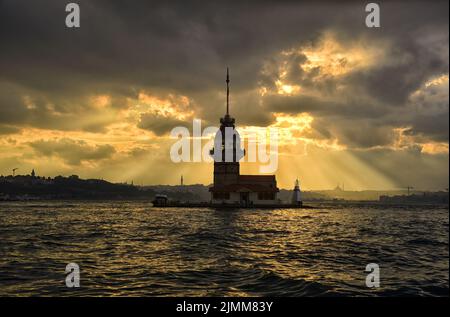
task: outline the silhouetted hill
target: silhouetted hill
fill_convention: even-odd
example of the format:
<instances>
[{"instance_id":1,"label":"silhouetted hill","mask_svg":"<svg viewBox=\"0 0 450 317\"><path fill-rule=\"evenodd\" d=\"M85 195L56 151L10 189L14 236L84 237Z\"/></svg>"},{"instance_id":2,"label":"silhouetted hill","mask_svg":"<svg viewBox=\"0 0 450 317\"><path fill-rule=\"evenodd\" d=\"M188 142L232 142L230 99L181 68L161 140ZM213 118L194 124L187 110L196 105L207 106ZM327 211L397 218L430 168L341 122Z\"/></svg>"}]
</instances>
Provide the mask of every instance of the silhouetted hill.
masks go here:
<instances>
[{"instance_id":1,"label":"silhouetted hill","mask_svg":"<svg viewBox=\"0 0 450 317\"><path fill-rule=\"evenodd\" d=\"M24 175L0 177L0 200L60 199L103 199L107 200L122 199L132 200L137 199L153 200L155 194L166 194L172 201L191 202L206 202L210 201L209 187L201 184L187 185L166 185L136 186L128 184L119 184L97 179L80 179L76 174L68 177L58 176L54 178ZM337 187L333 190L307 191L302 192L302 200L307 201L369 201L394 202L411 201L415 202L430 201L448 202L448 192L426 192L412 191L410 196L405 196L405 191L400 190L392 191L379 191L375 190L357 191L345 191ZM281 189L277 197L284 202L289 202L292 197L292 190Z\"/></svg>"},{"instance_id":2,"label":"silhouetted hill","mask_svg":"<svg viewBox=\"0 0 450 317\"><path fill-rule=\"evenodd\" d=\"M29 176L14 176L0 177L0 200L17 200L40 199L148 199L152 199L155 193L149 189L145 189L126 184L116 184L97 179L90 179L84 180L75 175L68 177L58 176L54 178L49 178Z\"/></svg>"}]
</instances>

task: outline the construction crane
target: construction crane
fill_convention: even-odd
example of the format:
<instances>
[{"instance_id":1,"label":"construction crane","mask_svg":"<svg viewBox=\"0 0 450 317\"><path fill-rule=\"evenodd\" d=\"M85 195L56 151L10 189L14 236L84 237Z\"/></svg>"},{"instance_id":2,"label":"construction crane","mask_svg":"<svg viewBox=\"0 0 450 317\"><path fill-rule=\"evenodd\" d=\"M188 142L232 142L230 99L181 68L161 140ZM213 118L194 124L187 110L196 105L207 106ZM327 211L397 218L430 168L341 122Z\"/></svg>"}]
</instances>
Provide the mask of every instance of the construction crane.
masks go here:
<instances>
[{"instance_id":1,"label":"construction crane","mask_svg":"<svg viewBox=\"0 0 450 317\"><path fill-rule=\"evenodd\" d=\"M19 169L17 168L13 168L12 171L13 172L13 176L15 176L15 171Z\"/></svg>"}]
</instances>

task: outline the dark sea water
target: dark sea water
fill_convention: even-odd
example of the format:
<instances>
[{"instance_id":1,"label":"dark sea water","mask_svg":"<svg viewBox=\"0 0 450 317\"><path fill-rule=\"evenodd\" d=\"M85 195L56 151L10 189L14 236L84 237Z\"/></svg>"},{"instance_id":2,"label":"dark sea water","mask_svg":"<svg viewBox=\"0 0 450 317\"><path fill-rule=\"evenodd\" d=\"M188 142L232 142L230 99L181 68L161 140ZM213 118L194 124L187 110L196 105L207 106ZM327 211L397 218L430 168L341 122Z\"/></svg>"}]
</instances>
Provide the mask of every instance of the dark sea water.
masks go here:
<instances>
[{"instance_id":1,"label":"dark sea water","mask_svg":"<svg viewBox=\"0 0 450 317\"><path fill-rule=\"evenodd\" d=\"M35 202L21 203L0 203L0 296L268 296L449 296L449 207L419 207L341 206L296 210L265 210L159 209L142 202ZM81 271L81 288L65 287L65 266L71 262L78 263ZM365 286L366 273L365 268L368 263L377 263L380 267L381 288L371 289Z\"/></svg>"}]
</instances>

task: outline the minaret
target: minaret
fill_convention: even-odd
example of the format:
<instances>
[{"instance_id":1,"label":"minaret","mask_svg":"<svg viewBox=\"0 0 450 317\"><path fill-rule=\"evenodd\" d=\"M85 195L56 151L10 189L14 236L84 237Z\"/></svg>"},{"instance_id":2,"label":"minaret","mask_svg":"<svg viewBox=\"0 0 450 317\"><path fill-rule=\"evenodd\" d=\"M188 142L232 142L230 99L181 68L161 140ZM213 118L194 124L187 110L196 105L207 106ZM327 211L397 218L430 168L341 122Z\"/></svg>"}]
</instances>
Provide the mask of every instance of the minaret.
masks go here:
<instances>
[{"instance_id":1,"label":"minaret","mask_svg":"<svg viewBox=\"0 0 450 317\"><path fill-rule=\"evenodd\" d=\"M226 103L226 116L229 116L229 81L230 83L229 76L229 69L227 66L227 74L226 78L227 90L227 94L226 98L227 96Z\"/></svg>"}]
</instances>

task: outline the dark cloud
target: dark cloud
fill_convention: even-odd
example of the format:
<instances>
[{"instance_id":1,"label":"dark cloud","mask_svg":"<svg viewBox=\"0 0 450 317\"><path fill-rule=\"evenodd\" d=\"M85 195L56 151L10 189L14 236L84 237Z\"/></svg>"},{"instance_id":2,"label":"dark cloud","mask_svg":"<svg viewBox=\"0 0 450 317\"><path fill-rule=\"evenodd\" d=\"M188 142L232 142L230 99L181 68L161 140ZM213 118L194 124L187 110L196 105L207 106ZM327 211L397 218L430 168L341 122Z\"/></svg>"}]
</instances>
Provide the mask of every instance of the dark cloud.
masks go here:
<instances>
[{"instance_id":1,"label":"dark cloud","mask_svg":"<svg viewBox=\"0 0 450 317\"><path fill-rule=\"evenodd\" d=\"M414 135L424 135L430 139L440 142L448 142L449 138L449 118L446 114L442 115L436 114L438 115L425 115L418 117L414 118L414 122L412 122L413 129L412 130Z\"/></svg>"},{"instance_id":2,"label":"dark cloud","mask_svg":"<svg viewBox=\"0 0 450 317\"><path fill-rule=\"evenodd\" d=\"M269 94L262 99L266 111L283 112L293 114L301 112L311 113L315 117L314 128L319 129L320 134L333 136L347 146L360 148L390 145L395 139L394 129L408 127L413 135L425 142L448 142L449 128L448 113L448 48L442 45L448 43L448 31L434 25L433 32L427 33L420 31L413 32L414 36L409 35L404 38L398 38L398 42L392 42L396 39L394 35L385 35L391 42L377 61L367 67L351 69L346 73L335 76L320 67L310 68L308 57L303 53L303 49L321 49L320 42L308 43L294 51L289 51L277 59L269 59L260 83L272 91L278 91L277 82L282 78L284 85L299 85L300 93L289 95ZM343 48L342 52L344 56L339 62L344 69L349 61L345 57L345 48L348 47L351 55L351 44L355 42L355 38L344 38L338 34L337 41ZM357 41L361 41L366 50L377 49L376 45L387 44L376 37L373 44L366 37L356 38ZM441 78L441 83L431 83L437 79Z\"/></svg>"},{"instance_id":3,"label":"dark cloud","mask_svg":"<svg viewBox=\"0 0 450 317\"><path fill-rule=\"evenodd\" d=\"M423 43L417 43L421 40L412 35L407 39L396 39L395 45L395 49L391 56L387 56L387 61L395 61L393 64L371 70L370 72L359 72L355 73L348 79L351 84L356 85L361 85L368 94L389 106L401 106L405 104L412 93L422 86L424 82L436 75L448 73L448 51L446 56L441 55L431 47L424 47ZM444 35L439 43L433 43L433 46L440 45L443 43L448 43L448 32L446 37ZM434 32L444 33L443 29L435 29Z\"/></svg>"},{"instance_id":4,"label":"dark cloud","mask_svg":"<svg viewBox=\"0 0 450 317\"><path fill-rule=\"evenodd\" d=\"M380 125L378 124L377 120L353 120L337 116L335 117L319 117L314 120L311 125L313 130L316 134L312 136L317 139L325 138L330 139L337 138L340 144L345 145L351 149L362 149L371 148L379 146L387 146L392 145L395 141L397 136L394 132L392 126ZM366 132L370 130L370 134Z\"/></svg>"},{"instance_id":5,"label":"dark cloud","mask_svg":"<svg viewBox=\"0 0 450 317\"><path fill-rule=\"evenodd\" d=\"M67 163L71 165L78 165L85 161L95 161L105 159L111 157L115 152L114 147L108 144L100 145L90 145L83 141L72 140L67 138L55 140L42 140L29 143L29 144L38 154L49 157L54 156L61 158Z\"/></svg>"},{"instance_id":6,"label":"dark cloud","mask_svg":"<svg viewBox=\"0 0 450 317\"><path fill-rule=\"evenodd\" d=\"M16 133L20 131L20 129L14 126L0 124L0 135L3 135Z\"/></svg>"},{"instance_id":7,"label":"dark cloud","mask_svg":"<svg viewBox=\"0 0 450 317\"><path fill-rule=\"evenodd\" d=\"M125 108L127 104L125 98L117 95L112 95L111 102L109 110L101 109L94 105L93 98L96 91L94 90L82 95L73 95L70 90L65 93L52 93L44 91L38 91L15 84L0 82L0 124L7 124L11 127L16 126L31 127L51 129L67 131L74 130L93 132L103 132L106 126L118 120L115 115L119 109Z\"/></svg>"},{"instance_id":8,"label":"dark cloud","mask_svg":"<svg viewBox=\"0 0 450 317\"><path fill-rule=\"evenodd\" d=\"M144 113L146 114L141 114L140 119L138 125L139 128L151 131L155 133L156 135L160 136L166 134L176 127L189 127L189 122L182 121L175 118L167 117L160 115L156 114Z\"/></svg>"},{"instance_id":9,"label":"dark cloud","mask_svg":"<svg viewBox=\"0 0 450 317\"><path fill-rule=\"evenodd\" d=\"M172 93L187 96L196 102L191 105L196 115L215 125L224 111L224 68L231 66L232 112L239 124L268 126L274 119L270 112L310 112L315 117L320 134L338 137L350 145L358 147L384 145L391 136L390 127L411 125L414 133L435 141L448 140L448 101L440 111L413 112L409 96L431 78L448 72L448 1L380 1L383 27L377 30L364 27L364 3L357 1L331 2L317 4L313 2L272 1L188 1L135 1L131 4L116 0L77 1L81 8L81 29L65 28L65 2L54 0L26 1L22 0L2 0L0 4L0 123L18 127L25 126L65 130L102 131L117 118L106 115L87 102L87 98L95 93L113 95L113 108L118 110L127 107L126 98L134 98L141 89L163 94ZM306 72L297 66L307 62L307 56L301 52L289 56L286 81L306 88L307 92L296 96L268 96L261 101L256 94L261 85L273 88L278 75L276 56L283 50L316 45L325 31L332 30L344 46L362 38L365 43L391 43L382 61L368 70L356 70L340 78L325 77L318 80L319 67ZM160 120L144 114L138 126L161 134L166 133L177 120ZM26 105L24 95L33 101L33 108ZM365 136L358 136L358 130L365 131ZM439 98L448 99L448 91ZM265 66L269 72L261 72ZM337 87L345 87L342 93Z\"/></svg>"}]
</instances>

